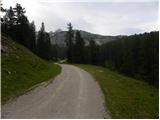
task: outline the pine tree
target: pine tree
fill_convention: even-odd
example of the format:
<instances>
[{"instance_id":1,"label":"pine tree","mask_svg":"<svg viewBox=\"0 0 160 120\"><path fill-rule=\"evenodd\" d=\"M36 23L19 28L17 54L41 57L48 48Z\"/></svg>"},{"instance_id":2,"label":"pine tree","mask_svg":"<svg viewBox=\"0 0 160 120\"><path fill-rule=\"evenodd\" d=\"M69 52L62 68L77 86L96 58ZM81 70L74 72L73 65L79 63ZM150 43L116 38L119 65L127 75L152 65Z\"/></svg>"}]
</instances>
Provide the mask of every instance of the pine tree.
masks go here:
<instances>
[{"instance_id":1,"label":"pine tree","mask_svg":"<svg viewBox=\"0 0 160 120\"><path fill-rule=\"evenodd\" d=\"M26 13L25 8L21 8L23 7L21 5L17 3L15 8L13 8L16 14L17 20L16 24L17 23L18 24L22 24L23 22L27 22L28 21L26 16L23 14Z\"/></svg>"},{"instance_id":2,"label":"pine tree","mask_svg":"<svg viewBox=\"0 0 160 120\"><path fill-rule=\"evenodd\" d=\"M30 32L29 37L28 41L29 39L29 47L32 52L36 53L36 34L34 21L32 21L29 25Z\"/></svg>"},{"instance_id":3,"label":"pine tree","mask_svg":"<svg viewBox=\"0 0 160 120\"><path fill-rule=\"evenodd\" d=\"M44 41L45 37L45 29L43 21L40 29L40 31L38 31L37 40L37 52L40 57L45 58L44 44L46 43Z\"/></svg>"},{"instance_id":4,"label":"pine tree","mask_svg":"<svg viewBox=\"0 0 160 120\"><path fill-rule=\"evenodd\" d=\"M84 50L84 43L85 45L83 38L81 36L79 31L76 31L75 43L74 48L74 62L77 63L84 63L84 53L85 55Z\"/></svg>"},{"instance_id":5,"label":"pine tree","mask_svg":"<svg viewBox=\"0 0 160 120\"><path fill-rule=\"evenodd\" d=\"M29 30L29 22L27 18L24 14L25 12L25 8L22 8L20 4L17 3L15 8L10 7L10 8L5 10L6 12L3 18L2 28L2 32L3 32L9 35L15 40L27 47L28 47L28 43L26 42L28 42L27 38L28 40Z\"/></svg>"},{"instance_id":6,"label":"pine tree","mask_svg":"<svg viewBox=\"0 0 160 120\"><path fill-rule=\"evenodd\" d=\"M3 21L2 24L2 32L7 34L11 34L12 33L12 29L16 21L15 14L15 12L14 12L12 7L10 5L10 8L5 10L5 11L2 9L4 8L0 8L4 11L2 12L5 12L5 14L3 18L4 19L0 19Z\"/></svg>"},{"instance_id":7,"label":"pine tree","mask_svg":"<svg viewBox=\"0 0 160 120\"><path fill-rule=\"evenodd\" d=\"M45 53L44 52L45 59L49 60L49 59L53 58L52 57L51 53L52 55L51 50L52 48L49 34L47 33L45 33L44 45L44 49Z\"/></svg>"},{"instance_id":8,"label":"pine tree","mask_svg":"<svg viewBox=\"0 0 160 120\"><path fill-rule=\"evenodd\" d=\"M89 47L89 51L90 55L89 60L90 58L90 64L97 65L99 64L99 49L98 44L97 46L94 40L90 40Z\"/></svg>"},{"instance_id":9,"label":"pine tree","mask_svg":"<svg viewBox=\"0 0 160 120\"><path fill-rule=\"evenodd\" d=\"M49 33L45 32L45 27L43 21L42 24L40 31L38 32L37 39L37 54L42 58L47 60L51 59L53 55L52 54L52 47L50 39Z\"/></svg>"},{"instance_id":10,"label":"pine tree","mask_svg":"<svg viewBox=\"0 0 160 120\"><path fill-rule=\"evenodd\" d=\"M74 61L73 62L74 57L73 59L73 53L74 49L73 48L74 46L73 41L73 37L74 33L73 28L70 22L68 25L68 30L66 35L66 39L67 51L67 58L69 63L73 63Z\"/></svg>"}]
</instances>

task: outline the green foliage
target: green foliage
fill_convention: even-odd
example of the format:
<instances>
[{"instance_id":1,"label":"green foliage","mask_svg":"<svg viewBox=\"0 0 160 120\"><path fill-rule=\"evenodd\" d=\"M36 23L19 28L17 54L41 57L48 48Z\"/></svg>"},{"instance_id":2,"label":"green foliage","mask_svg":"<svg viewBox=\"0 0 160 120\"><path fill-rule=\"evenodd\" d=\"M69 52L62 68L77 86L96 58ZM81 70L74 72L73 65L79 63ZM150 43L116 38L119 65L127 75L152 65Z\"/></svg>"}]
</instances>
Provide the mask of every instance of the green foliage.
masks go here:
<instances>
[{"instance_id":1,"label":"green foliage","mask_svg":"<svg viewBox=\"0 0 160 120\"><path fill-rule=\"evenodd\" d=\"M154 32L128 36L123 36L114 41L109 42L105 44L99 45L96 44L94 40L90 40L89 45L85 45L85 44L82 37L81 36L79 31L76 32L75 37L73 37L73 32L71 24L69 24L69 30L67 34L68 38L67 47L68 45L68 62L71 63L76 63L98 65L104 66L112 70L118 71L118 72L134 78L144 80L150 84L159 87L159 36L159 32Z\"/></svg>"},{"instance_id":2,"label":"green foliage","mask_svg":"<svg viewBox=\"0 0 160 120\"><path fill-rule=\"evenodd\" d=\"M74 48L74 52L73 50L74 56L73 55L74 61L74 63L83 63L84 61L84 56L85 58L84 53L85 55L84 50L84 44L85 44L82 37L81 36L79 31L76 31L75 43Z\"/></svg>"},{"instance_id":3,"label":"green foliage","mask_svg":"<svg viewBox=\"0 0 160 120\"><path fill-rule=\"evenodd\" d=\"M42 24L40 31L38 32L37 39L37 52L38 56L44 59L48 60L52 59L54 51L55 50L57 50L52 47L54 47L51 43L49 34L46 32L45 31L45 27L43 21Z\"/></svg>"},{"instance_id":4,"label":"green foliage","mask_svg":"<svg viewBox=\"0 0 160 120\"><path fill-rule=\"evenodd\" d=\"M16 41L28 48L32 50L31 51L35 52L35 27L34 22L30 23L29 22L27 16L25 16L25 8L21 8L23 7L21 5L17 3L15 7L15 8L10 7L9 9L4 9L6 10L2 12L5 12L5 14L1 20L2 30L2 32L10 36Z\"/></svg>"},{"instance_id":5,"label":"green foliage","mask_svg":"<svg viewBox=\"0 0 160 120\"><path fill-rule=\"evenodd\" d=\"M7 101L12 98L13 98L22 94L35 85L42 82L54 77L58 74L60 73L60 68L59 66L52 63L47 62L41 59L32 53L27 49L24 47L13 41L8 37L5 37L3 34L2 36L2 60L1 58L2 65L1 72L2 70L1 79L2 103L3 103Z\"/></svg>"},{"instance_id":6,"label":"green foliage","mask_svg":"<svg viewBox=\"0 0 160 120\"><path fill-rule=\"evenodd\" d=\"M74 50L73 37L74 33L73 28L70 22L68 25L68 30L66 35L66 39L67 51L67 58L69 63L73 63L74 62L73 58L74 60L73 56L74 56L73 52Z\"/></svg>"},{"instance_id":7,"label":"green foliage","mask_svg":"<svg viewBox=\"0 0 160 120\"><path fill-rule=\"evenodd\" d=\"M90 73L95 77L101 87L105 97L106 110L109 111L110 114L112 118L130 119L132 118L136 119L141 118L159 118L159 94L158 89L142 81L138 80L128 77L126 77L115 72L111 71L108 69L101 67L89 65L77 65Z\"/></svg>"},{"instance_id":8,"label":"green foliage","mask_svg":"<svg viewBox=\"0 0 160 120\"><path fill-rule=\"evenodd\" d=\"M152 32L150 33L146 33L138 35L134 35L125 37L123 37L115 41L112 41L103 45L102 46L101 53L102 51L106 54L104 55L102 60L101 63L104 63L105 66L111 69L113 69L119 71L119 72L129 76L134 77L138 79L142 79L153 85L157 86L158 88L159 84L159 75L158 77L159 71L159 32Z\"/></svg>"},{"instance_id":9,"label":"green foliage","mask_svg":"<svg viewBox=\"0 0 160 120\"><path fill-rule=\"evenodd\" d=\"M90 64L97 65L99 62L99 46L97 45L96 44L94 40L91 40L89 46L88 45L89 49L89 52L88 50L89 54L89 60Z\"/></svg>"},{"instance_id":10,"label":"green foliage","mask_svg":"<svg viewBox=\"0 0 160 120\"><path fill-rule=\"evenodd\" d=\"M28 47L33 53L36 53L36 41L35 43L36 39L36 33L34 21L33 21L28 25L30 25L29 28L30 29L29 32L30 35Z\"/></svg>"},{"instance_id":11,"label":"green foliage","mask_svg":"<svg viewBox=\"0 0 160 120\"><path fill-rule=\"evenodd\" d=\"M89 45L86 46L84 41L82 37L81 36L80 32L77 30L74 35L74 31L72 30L72 26L70 22L68 25L68 30L66 36L67 53L67 58L69 63L87 63L96 65L99 64L99 47L95 42L94 40L90 40L90 41Z\"/></svg>"}]
</instances>

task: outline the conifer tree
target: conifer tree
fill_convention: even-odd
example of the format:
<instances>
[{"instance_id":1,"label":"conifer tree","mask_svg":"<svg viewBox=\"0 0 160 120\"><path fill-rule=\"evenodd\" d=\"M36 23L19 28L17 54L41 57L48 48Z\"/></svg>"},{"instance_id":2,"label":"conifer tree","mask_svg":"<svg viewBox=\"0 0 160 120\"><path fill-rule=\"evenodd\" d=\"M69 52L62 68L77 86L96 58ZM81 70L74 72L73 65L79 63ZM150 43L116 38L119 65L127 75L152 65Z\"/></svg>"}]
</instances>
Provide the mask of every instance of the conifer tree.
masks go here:
<instances>
[{"instance_id":1,"label":"conifer tree","mask_svg":"<svg viewBox=\"0 0 160 120\"><path fill-rule=\"evenodd\" d=\"M68 25L68 30L66 35L66 39L67 51L67 58L69 63L73 63L74 62L73 58L74 60L73 56L73 53L74 49L73 48L74 46L73 41L73 37L74 33L73 28L70 22Z\"/></svg>"},{"instance_id":2,"label":"conifer tree","mask_svg":"<svg viewBox=\"0 0 160 120\"><path fill-rule=\"evenodd\" d=\"M98 44L97 46L94 40L90 40L89 47L89 55L90 53L89 60L90 58L89 62L90 60L90 64L97 65L99 64L99 49Z\"/></svg>"},{"instance_id":3,"label":"conifer tree","mask_svg":"<svg viewBox=\"0 0 160 120\"><path fill-rule=\"evenodd\" d=\"M29 48L30 48L32 52L36 53L36 33L34 21L32 21L29 25L30 30L29 39L28 38L29 42Z\"/></svg>"},{"instance_id":4,"label":"conifer tree","mask_svg":"<svg viewBox=\"0 0 160 120\"><path fill-rule=\"evenodd\" d=\"M45 46L44 48L45 41L44 43L45 35L45 27L43 21L41 25L40 31L38 31L37 40L37 52L40 57L45 58L45 50L44 52Z\"/></svg>"},{"instance_id":5,"label":"conifer tree","mask_svg":"<svg viewBox=\"0 0 160 120\"><path fill-rule=\"evenodd\" d=\"M82 39L81 35L79 31L76 31L75 41L74 50L74 62L77 63L84 63L84 53L85 55L84 50L84 43L85 45L83 38Z\"/></svg>"}]
</instances>

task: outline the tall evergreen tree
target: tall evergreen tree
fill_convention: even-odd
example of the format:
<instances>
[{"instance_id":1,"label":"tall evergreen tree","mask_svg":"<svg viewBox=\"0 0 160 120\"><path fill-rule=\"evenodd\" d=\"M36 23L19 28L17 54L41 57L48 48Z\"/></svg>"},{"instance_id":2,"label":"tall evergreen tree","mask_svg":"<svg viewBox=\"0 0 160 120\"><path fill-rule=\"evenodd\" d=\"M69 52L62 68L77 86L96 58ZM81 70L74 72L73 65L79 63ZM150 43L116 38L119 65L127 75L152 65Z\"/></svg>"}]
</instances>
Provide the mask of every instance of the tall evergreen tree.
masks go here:
<instances>
[{"instance_id":1,"label":"tall evergreen tree","mask_svg":"<svg viewBox=\"0 0 160 120\"><path fill-rule=\"evenodd\" d=\"M3 32L9 35L15 40L24 45L27 47L28 47L28 43L26 42L28 42L27 38L28 40L29 30L29 22L27 18L24 14L25 12L25 8L21 8L23 7L21 5L17 3L15 8L10 7L9 9L6 9L6 13L3 18L2 28L2 32Z\"/></svg>"},{"instance_id":2,"label":"tall evergreen tree","mask_svg":"<svg viewBox=\"0 0 160 120\"><path fill-rule=\"evenodd\" d=\"M53 50L51 43L49 33L45 32L45 27L43 22L42 21L42 25L39 32L38 31L37 42L37 51L38 55L44 59L48 60L52 58L53 54L52 56L52 48Z\"/></svg>"},{"instance_id":3,"label":"tall evergreen tree","mask_svg":"<svg viewBox=\"0 0 160 120\"><path fill-rule=\"evenodd\" d=\"M12 30L14 23L15 25L16 20L15 16L15 12L14 12L12 7L10 5L10 8L5 10L5 11L3 9L5 8L1 8L3 11L4 12L5 12L5 16L4 14L3 19L1 19L2 21L1 26L2 24L2 32L7 34L11 34L12 33L11 28Z\"/></svg>"},{"instance_id":4,"label":"tall evergreen tree","mask_svg":"<svg viewBox=\"0 0 160 120\"><path fill-rule=\"evenodd\" d=\"M44 46L45 55L45 59L49 60L50 59L52 58L52 54L51 50L52 48L49 34L47 33L45 33Z\"/></svg>"},{"instance_id":5,"label":"tall evergreen tree","mask_svg":"<svg viewBox=\"0 0 160 120\"><path fill-rule=\"evenodd\" d=\"M44 52L45 46L44 47L45 41L44 43L45 35L45 27L43 21L41 25L40 31L38 31L37 40L37 52L40 57L45 58L45 50Z\"/></svg>"},{"instance_id":6,"label":"tall evergreen tree","mask_svg":"<svg viewBox=\"0 0 160 120\"><path fill-rule=\"evenodd\" d=\"M76 31L75 41L74 50L74 62L77 63L84 63L84 43L85 45L83 38L82 39L81 35L79 31Z\"/></svg>"},{"instance_id":7,"label":"tall evergreen tree","mask_svg":"<svg viewBox=\"0 0 160 120\"><path fill-rule=\"evenodd\" d=\"M26 16L23 14L26 13L25 8L21 8L23 7L21 5L17 3L15 8L13 8L15 13L16 13L17 21L16 22L17 24L21 24L25 21L28 21Z\"/></svg>"},{"instance_id":8,"label":"tall evergreen tree","mask_svg":"<svg viewBox=\"0 0 160 120\"><path fill-rule=\"evenodd\" d=\"M29 28L29 21L27 17L26 15L25 17L25 8L21 8L23 7L21 5L17 3L15 7L14 9L13 7L13 10L15 14L15 20L16 20L14 24L16 26L12 27L11 33L12 31L11 36L20 43L29 48L28 42Z\"/></svg>"},{"instance_id":9,"label":"tall evergreen tree","mask_svg":"<svg viewBox=\"0 0 160 120\"><path fill-rule=\"evenodd\" d=\"M90 40L89 45L89 57L90 61L89 59L90 63L90 64L97 65L99 64L99 49L98 44L97 46L94 40Z\"/></svg>"},{"instance_id":10,"label":"tall evergreen tree","mask_svg":"<svg viewBox=\"0 0 160 120\"><path fill-rule=\"evenodd\" d=\"M29 25L30 32L29 37L29 48L30 48L32 52L36 53L36 33L34 21L32 21Z\"/></svg>"},{"instance_id":11,"label":"tall evergreen tree","mask_svg":"<svg viewBox=\"0 0 160 120\"><path fill-rule=\"evenodd\" d=\"M68 30L66 35L66 39L67 51L67 58L69 63L73 63L74 62L73 59L74 59L73 56L73 50L74 52L73 46L74 48L73 37L74 33L73 28L70 22L68 25Z\"/></svg>"}]
</instances>

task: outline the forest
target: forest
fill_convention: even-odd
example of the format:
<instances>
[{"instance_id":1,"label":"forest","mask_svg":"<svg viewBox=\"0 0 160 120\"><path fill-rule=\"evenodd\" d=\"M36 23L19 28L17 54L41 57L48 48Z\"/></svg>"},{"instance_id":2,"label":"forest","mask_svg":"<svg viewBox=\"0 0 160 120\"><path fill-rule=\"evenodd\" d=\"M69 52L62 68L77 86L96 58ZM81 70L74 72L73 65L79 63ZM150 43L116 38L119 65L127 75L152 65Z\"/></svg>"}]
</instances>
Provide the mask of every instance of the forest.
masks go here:
<instances>
[{"instance_id":1,"label":"forest","mask_svg":"<svg viewBox=\"0 0 160 120\"><path fill-rule=\"evenodd\" d=\"M111 41L101 45L96 44L95 40L90 40L89 44L86 45L79 31L74 29L71 23L67 24L68 30L66 36L66 48L63 50L58 46L52 44L50 38L49 34L45 30L45 25L43 22L39 31L36 31L34 21L30 22L25 14L25 10L18 2L14 8L11 7L8 9L1 7L1 11L5 14L1 19L1 32L11 37L17 42L23 45L33 52L33 53L46 60L52 60L56 61L63 58L67 59L68 63L75 64L89 64L103 66L120 73L141 80L143 80L156 87L159 87L159 31L155 31L148 33L138 34L127 36L122 36L121 38L117 38L117 40ZM59 56L58 51L63 51Z\"/></svg>"},{"instance_id":2,"label":"forest","mask_svg":"<svg viewBox=\"0 0 160 120\"><path fill-rule=\"evenodd\" d=\"M159 32L149 32L151 33L146 33L137 35L133 35L125 37L120 38L120 39L113 42L110 42L101 46L101 52L103 53L99 53L102 55L101 62L103 65L109 68L117 71L121 73L135 78L144 80L153 85L157 87L158 87L159 83Z\"/></svg>"}]
</instances>

